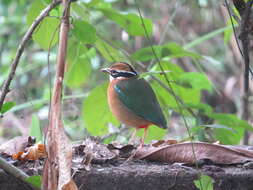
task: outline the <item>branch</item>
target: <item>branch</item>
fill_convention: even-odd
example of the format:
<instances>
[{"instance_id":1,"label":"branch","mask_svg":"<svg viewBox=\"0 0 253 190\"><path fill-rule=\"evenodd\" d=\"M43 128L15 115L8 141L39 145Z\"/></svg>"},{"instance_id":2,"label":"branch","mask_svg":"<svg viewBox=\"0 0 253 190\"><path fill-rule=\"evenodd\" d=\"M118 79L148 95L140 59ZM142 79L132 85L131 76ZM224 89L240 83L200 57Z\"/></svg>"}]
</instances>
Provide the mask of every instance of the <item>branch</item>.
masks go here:
<instances>
[{"instance_id":1,"label":"branch","mask_svg":"<svg viewBox=\"0 0 253 190\"><path fill-rule=\"evenodd\" d=\"M49 15L49 12L57 6L61 1L62 0L56 0L58 1L54 1L43 10L41 11L40 15L36 18L27 31L22 39L20 44L19 45L17 50L16 55L11 65L11 70L6 81L5 82L2 88L2 91L0 99L0 110L2 109L3 103L7 94L10 90L9 88L12 81L15 75L16 69L19 63L21 57L23 53L25 46L30 39L33 33L37 27L42 21L45 17Z\"/></svg>"},{"instance_id":2,"label":"branch","mask_svg":"<svg viewBox=\"0 0 253 190\"><path fill-rule=\"evenodd\" d=\"M31 184L26 181L27 178L29 178L29 176L21 170L17 168L11 164L7 162L7 161L0 157L0 168L2 168L6 173L10 174L18 179L19 179L24 182L28 185L33 188Z\"/></svg>"},{"instance_id":3,"label":"branch","mask_svg":"<svg viewBox=\"0 0 253 190\"><path fill-rule=\"evenodd\" d=\"M65 63L67 52L67 47L69 27L70 0L62 0L63 10L63 15L61 21L59 39L59 45L57 57L56 74L54 84L53 94L49 116L49 123L47 135L46 135L48 159L46 161L43 173L43 190L56 190L69 189L76 190L77 188L71 177L71 171L72 149L71 144L65 133L62 120L62 114L61 110L62 106L62 99L63 83L65 68Z\"/></svg>"},{"instance_id":4,"label":"branch","mask_svg":"<svg viewBox=\"0 0 253 190\"><path fill-rule=\"evenodd\" d=\"M242 43L242 46L244 58L244 88L242 98L242 110L243 108L242 118L247 121L248 121L249 117L250 117L249 108L249 69L250 71L249 64L250 60L249 55L249 49L248 51L249 45L249 30L251 26L251 9L253 2L252 0L246 3L246 7L242 16L241 26L241 30L240 39ZM246 131L244 139L244 144L248 144L249 139L249 135Z\"/></svg>"}]
</instances>

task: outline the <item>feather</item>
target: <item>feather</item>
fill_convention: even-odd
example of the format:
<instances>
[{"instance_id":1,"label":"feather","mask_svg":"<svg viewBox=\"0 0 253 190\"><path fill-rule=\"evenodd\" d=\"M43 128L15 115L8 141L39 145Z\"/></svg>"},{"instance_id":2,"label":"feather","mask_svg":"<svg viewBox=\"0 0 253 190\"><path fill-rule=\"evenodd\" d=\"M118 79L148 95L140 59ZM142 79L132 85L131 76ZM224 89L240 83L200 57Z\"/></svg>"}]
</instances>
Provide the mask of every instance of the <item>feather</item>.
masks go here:
<instances>
[{"instance_id":1,"label":"feather","mask_svg":"<svg viewBox=\"0 0 253 190\"><path fill-rule=\"evenodd\" d=\"M138 77L132 77L127 80L119 80L114 86L114 88L121 102L130 110L135 114L145 119L162 128L167 128L167 124L164 116L161 109L155 94L148 82L143 79L138 79Z\"/></svg>"}]
</instances>

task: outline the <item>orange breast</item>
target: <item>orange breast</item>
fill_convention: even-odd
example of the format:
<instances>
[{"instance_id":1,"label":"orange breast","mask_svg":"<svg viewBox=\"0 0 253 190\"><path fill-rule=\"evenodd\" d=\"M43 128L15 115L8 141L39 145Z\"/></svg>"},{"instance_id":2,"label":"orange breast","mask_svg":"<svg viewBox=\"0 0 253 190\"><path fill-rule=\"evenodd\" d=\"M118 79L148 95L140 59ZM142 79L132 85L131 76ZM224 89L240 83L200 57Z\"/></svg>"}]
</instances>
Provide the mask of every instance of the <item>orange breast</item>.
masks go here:
<instances>
[{"instance_id":1,"label":"orange breast","mask_svg":"<svg viewBox=\"0 0 253 190\"><path fill-rule=\"evenodd\" d=\"M109 106L112 112L118 120L127 125L134 127L138 127L147 125L151 125L152 123L148 121L143 118L136 115L123 104L118 97L118 96L114 88L113 87L118 80L126 80L124 79L115 79L111 81L107 91L108 99Z\"/></svg>"}]
</instances>

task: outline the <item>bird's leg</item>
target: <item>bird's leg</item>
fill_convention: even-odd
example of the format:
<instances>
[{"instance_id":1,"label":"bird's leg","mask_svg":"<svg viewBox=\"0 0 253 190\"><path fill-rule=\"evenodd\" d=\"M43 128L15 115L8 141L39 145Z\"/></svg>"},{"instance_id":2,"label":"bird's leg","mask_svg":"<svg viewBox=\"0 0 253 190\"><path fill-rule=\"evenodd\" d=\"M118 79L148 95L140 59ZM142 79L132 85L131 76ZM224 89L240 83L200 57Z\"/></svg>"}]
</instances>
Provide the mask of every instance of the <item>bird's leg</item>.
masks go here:
<instances>
[{"instance_id":1,"label":"bird's leg","mask_svg":"<svg viewBox=\"0 0 253 190\"><path fill-rule=\"evenodd\" d=\"M132 153L132 155L123 163L126 163L132 160L134 157L138 149L143 147L144 141L147 134L148 125L144 125L146 126L141 126L137 128L135 128L135 130L131 136L131 139L135 137L136 133L139 129L144 128L144 133L142 139L141 137L141 142L137 149Z\"/></svg>"},{"instance_id":2,"label":"bird's leg","mask_svg":"<svg viewBox=\"0 0 253 190\"><path fill-rule=\"evenodd\" d=\"M141 142L139 148L142 148L144 144L144 141L147 135L148 125L146 126L144 127L144 126L140 128L144 128L144 132L143 137L142 135Z\"/></svg>"},{"instance_id":3,"label":"bird's leg","mask_svg":"<svg viewBox=\"0 0 253 190\"><path fill-rule=\"evenodd\" d=\"M134 143L134 139L138 130L139 130L139 128L135 128L129 140L129 143L128 144L132 143L132 140Z\"/></svg>"}]
</instances>

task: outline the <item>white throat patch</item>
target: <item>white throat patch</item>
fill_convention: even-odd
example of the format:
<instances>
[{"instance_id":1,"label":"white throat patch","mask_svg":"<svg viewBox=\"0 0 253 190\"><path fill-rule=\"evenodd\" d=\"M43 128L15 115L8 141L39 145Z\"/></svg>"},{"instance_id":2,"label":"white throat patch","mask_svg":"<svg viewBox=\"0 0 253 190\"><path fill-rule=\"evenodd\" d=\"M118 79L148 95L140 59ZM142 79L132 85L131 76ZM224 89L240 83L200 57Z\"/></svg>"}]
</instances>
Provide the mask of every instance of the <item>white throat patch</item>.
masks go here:
<instances>
[{"instance_id":1,"label":"white throat patch","mask_svg":"<svg viewBox=\"0 0 253 190\"><path fill-rule=\"evenodd\" d=\"M119 77L115 78L110 75L109 78L110 82L117 79L117 80L126 79L126 77Z\"/></svg>"},{"instance_id":2,"label":"white throat patch","mask_svg":"<svg viewBox=\"0 0 253 190\"><path fill-rule=\"evenodd\" d=\"M109 77L110 82L114 79L110 74Z\"/></svg>"}]
</instances>

